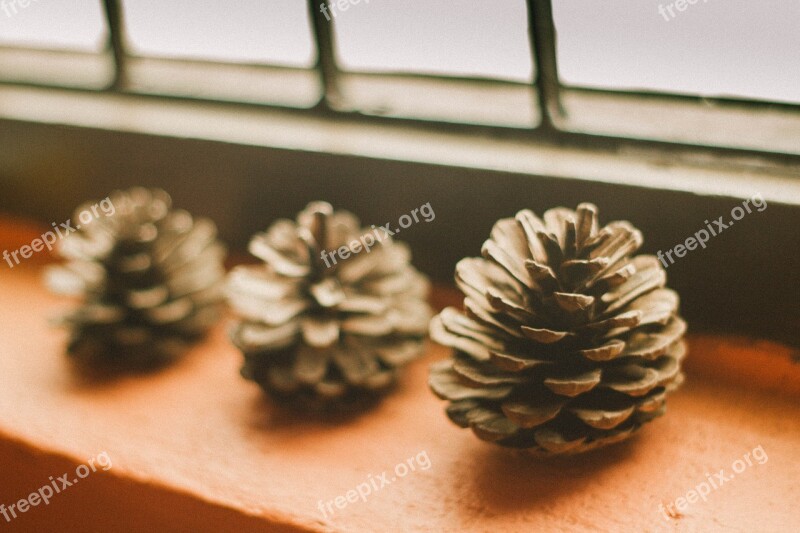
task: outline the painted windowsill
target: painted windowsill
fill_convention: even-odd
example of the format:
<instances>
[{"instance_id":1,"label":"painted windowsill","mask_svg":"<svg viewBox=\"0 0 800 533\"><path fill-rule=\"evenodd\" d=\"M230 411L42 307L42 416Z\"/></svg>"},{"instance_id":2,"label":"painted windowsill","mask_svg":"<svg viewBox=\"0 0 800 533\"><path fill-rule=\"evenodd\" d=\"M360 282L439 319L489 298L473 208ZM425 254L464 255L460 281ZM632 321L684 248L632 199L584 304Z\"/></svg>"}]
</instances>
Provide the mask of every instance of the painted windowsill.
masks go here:
<instances>
[{"instance_id":1,"label":"painted windowsill","mask_svg":"<svg viewBox=\"0 0 800 533\"><path fill-rule=\"evenodd\" d=\"M239 378L240 356L227 340L223 323L181 362L157 374L88 383L72 373L62 352L66 334L49 326L46 319L67 303L47 293L39 284L40 260L11 269L0 267L0 469L0 503L8 506L104 451L114 466L97 472L8 523L0 515L0 524L16 531L78 530L85 531L132 531L174 529L198 531L456 531L589 530L642 531L672 530L676 523L687 530L781 531L800 523L800 511L792 504L800 499L800 464L796 459L800 438L800 366L791 362L791 350L778 344L730 336L691 336L686 385L668 400L669 413L626 443L574 458L543 461L487 445L451 424L444 415L444 405L427 390L426 375L429 363L446 355L446 350L433 344L425 358L411 366L394 395L361 416L337 422L292 417L265 401L256 386ZM669 520L658 510L706 480L706 474L731 469L732 463L760 445L769 461L754 465ZM318 504L333 499L424 451L431 463L428 469L415 471L325 518ZM458 301L454 290L439 288L433 294L436 307Z\"/></svg>"}]
</instances>

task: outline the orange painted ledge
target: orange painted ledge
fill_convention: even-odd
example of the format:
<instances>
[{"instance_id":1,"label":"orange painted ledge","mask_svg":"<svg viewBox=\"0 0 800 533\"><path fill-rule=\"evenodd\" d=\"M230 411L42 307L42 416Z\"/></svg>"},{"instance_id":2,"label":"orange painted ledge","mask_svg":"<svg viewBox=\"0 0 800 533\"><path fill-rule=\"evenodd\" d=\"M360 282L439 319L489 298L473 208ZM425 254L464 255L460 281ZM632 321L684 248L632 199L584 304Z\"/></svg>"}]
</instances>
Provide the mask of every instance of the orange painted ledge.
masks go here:
<instances>
[{"instance_id":1,"label":"orange painted ledge","mask_svg":"<svg viewBox=\"0 0 800 533\"><path fill-rule=\"evenodd\" d=\"M263 399L258 387L239 378L240 356L225 338L223 323L181 362L158 373L90 383L72 373L62 352L66 334L48 327L46 318L65 304L40 288L38 266L25 264L13 270L0 266L0 504L11 505L63 474L105 451L114 466L97 472L8 522L0 514L0 530L19 531L413 531L791 531L800 529L800 366L790 362L791 351L782 345L739 338L692 336L687 384L668 400L669 415L651 424L627 443L574 458L543 461L490 446L452 425L443 414L444 405L426 390L426 366L447 353L432 345L426 359L412 365L395 394L364 415L339 421L293 418ZM761 445L769 460L752 466L677 515L667 519L659 510L706 480L706 474L731 469L734 462ZM361 485L423 452L431 467L412 472L325 517L317 506ZM453 301L452 291L437 290L434 300L437 305Z\"/></svg>"}]
</instances>

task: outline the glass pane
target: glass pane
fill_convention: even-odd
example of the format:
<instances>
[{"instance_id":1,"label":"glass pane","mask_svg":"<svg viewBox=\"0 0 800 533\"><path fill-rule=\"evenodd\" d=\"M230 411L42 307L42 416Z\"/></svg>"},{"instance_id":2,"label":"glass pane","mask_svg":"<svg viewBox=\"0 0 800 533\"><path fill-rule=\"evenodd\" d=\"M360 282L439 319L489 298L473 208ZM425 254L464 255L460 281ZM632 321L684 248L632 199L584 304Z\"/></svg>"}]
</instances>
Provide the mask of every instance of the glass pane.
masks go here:
<instances>
[{"instance_id":1,"label":"glass pane","mask_svg":"<svg viewBox=\"0 0 800 533\"><path fill-rule=\"evenodd\" d=\"M96 0L74 0L70 1L42 0L5 0L0 3L0 46L9 46L73 50L95 52L102 51L107 40L107 31L104 13L100 2Z\"/></svg>"},{"instance_id":2,"label":"glass pane","mask_svg":"<svg viewBox=\"0 0 800 533\"><path fill-rule=\"evenodd\" d=\"M558 38L558 59L561 79L566 85L617 89L650 90L680 93L760 99L800 103L800 2L793 0L618 0L611 2L587 2L583 0L554 0L553 6Z\"/></svg>"},{"instance_id":3,"label":"glass pane","mask_svg":"<svg viewBox=\"0 0 800 533\"><path fill-rule=\"evenodd\" d=\"M389 1L337 0L326 3L325 12L327 17L333 20L339 61L344 69L355 71L390 71L498 78L526 82L532 80L533 70L528 34L527 13L524 0L505 0L501 2L490 2L474 0L395 0Z\"/></svg>"},{"instance_id":4,"label":"glass pane","mask_svg":"<svg viewBox=\"0 0 800 533\"><path fill-rule=\"evenodd\" d=\"M273 64L310 68L316 60L316 51L312 43L307 4L302 0L237 0L222 2L199 2L195 0L123 0L128 47L133 54L147 56L217 60L229 62Z\"/></svg>"}]
</instances>

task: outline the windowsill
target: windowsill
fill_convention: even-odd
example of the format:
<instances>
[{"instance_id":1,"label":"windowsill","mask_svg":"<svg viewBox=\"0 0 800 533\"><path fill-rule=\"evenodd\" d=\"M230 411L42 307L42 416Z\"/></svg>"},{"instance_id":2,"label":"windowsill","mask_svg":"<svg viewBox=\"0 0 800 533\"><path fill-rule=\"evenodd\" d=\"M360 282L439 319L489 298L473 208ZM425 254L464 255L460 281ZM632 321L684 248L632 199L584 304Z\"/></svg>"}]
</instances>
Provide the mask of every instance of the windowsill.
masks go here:
<instances>
[{"instance_id":1,"label":"windowsill","mask_svg":"<svg viewBox=\"0 0 800 533\"><path fill-rule=\"evenodd\" d=\"M780 530L800 519L794 503L800 498L800 465L795 458L800 441L800 365L790 363L791 350L778 344L733 336L691 335L686 385L669 398L669 415L644 428L636 438L606 450L564 460L542 461L487 446L446 420L443 404L426 389L427 366L447 354L444 348L432 345L425 359L412 365L395 393L373 410L340 423L291 418L276 411L255 386L239 378L240 355L226 339L224 323L179 363L157 374L100 382L84 383L70 372L63 351L65 332L50 328L46 319L66 303L44 292L36 263L26 263L0 276L2 338L0 346L0 467L4 473L0 501L8 505L103 451L114 461L112 470L92 474L83 482L14 520L14 527L31 531L62 529L65 523L81 529L130 530L158 529L166 524L193 531L368 531L382 529L423 531L616 530L653 530L666 523L657 506L687 494L712 469L730 468L731 463L760 444L770 461L752 468L672 521L688 529ZM319 500L331 500L423 450L431 460L431 469L413 473L362 502L352 503L325 520L317 508ZM454 290L436 289L433 302L439 307L458 302ZM7 232L0 232L0 244L11 247Z\"/></svg>"},{"instance_id":2,"label":"windowsill","mask_svg":"<svg viewBox=\"0 0 800 533\"><path fill-rule=\"evenodd\" d=\"M275 105L300 108L313 107L319 100L321 91L317 73L312 70L251 65L216 63L212 62L129 57L126 64L126 88L132 92L156 95L169 95L213 99L221 101L244 102L259 104L269 103Z\"/></svg>"},{"instance_id":3,"label":"windowsill","mask_svg":"<svg viewBox=\"0 0 800 533\"><path fill-rule=\"evenodd\" d=\"M99 90L108 85L113 75L113 60L108 54L98 53L5 47L0 47L0 67L4 80L15 82L47 84L57 82L60 86Z\"/></svg>"},{"instance_id":4,"label":"windowsill","mask_svg":"<svg viewBox=\"0 0 800 533\"><path fill-rule=\"evenodd\" d=\"M797 344L798 318L795 294L785 289L797 285L796 261L800 215L800 170L792 158L766 160L761 157L682 150L644 143L614 145L602 142L561 145L509 130L414 122L346 113L332 113L126 94L97 93L0 85L0 144L14 148L0 152L0 210L48 223L69 218L71 209L88 198L102 197L115 189L139 185L166 188L179 206L216 221L223 239L235 249L245 250L248 238L277 217L294 216L307 202L322 199L357 213L366 224L381 224L405 211L429 202L436 210L437 222L418 226L401 237L412 247L416 266L439 281L452 280L453 267L460 258L477 253L495 221L528 207L540 213L551 207L591 201L599 206L604 220L630 219L646 236L643 254L669 250L744 200L759 194L770 206L669 268L670 284L682 294L682 310L696 328L752 333Z\"/></svg>"},{"instance_id":5,"label":"windowsill","mask_svg":"<svg viewBox=\"0 0 800 533\"><path fill-rule=\"evenodd\" d=\"M709 146L732 147L798 155L800 148L800 114L795 106L759 104L718 103L696 99L654 94L634 95L609 91L596 91L565 88L560 95L568 116L559 124L564 130L587 133L596 133L636 139L649 139Z\"/></svg>"},{"instance_id":6,"label":"windowsill","mask_svg":"<svg viewBox=\"0 0 800 533\"><path fill-rule=\"evenodd\" d=\"M450 123L460 123L533 129L540 121L538 110L535 106L536 91L532 86L520 83L500 82L494 80L485 82L403 75L375 75L360 73L342 73L337 77L343 100L342 107L367 115L422 119Z\"/></svg>"},{"instance_id":7,"label":"windowsill","mask_svg":"<svg viewBox=\"0 0 800 533\"><path fill-rule=\"evenodd\" d=\"M216 104L175 99L157 99L136 95L101 93L85 93L67 90L0 86L0 119L187 139L195 139L295 151L360 157L524 174L710 195L747 198L759 192L766 200L800 206L800 172L797 167L768 165L757 158L739 159L732 165L686 152L679 155L642 149L613 152L528 142L503 137L427 130L404 124L367 123L308 115L280 109L244 107L233 104Z\"/></svg>"}]
</instances>

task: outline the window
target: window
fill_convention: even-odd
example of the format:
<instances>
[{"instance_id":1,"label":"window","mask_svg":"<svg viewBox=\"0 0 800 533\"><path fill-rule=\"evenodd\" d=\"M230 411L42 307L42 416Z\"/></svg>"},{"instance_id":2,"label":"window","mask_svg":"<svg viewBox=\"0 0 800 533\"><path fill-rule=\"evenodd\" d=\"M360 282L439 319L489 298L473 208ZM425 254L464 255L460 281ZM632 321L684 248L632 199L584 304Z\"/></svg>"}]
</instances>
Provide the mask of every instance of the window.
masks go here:
<instances>
[{"instance_id":1,"label":"window","mask_svg":"<svg viewBox=\"0 0 800 533\"><path fill-rule=\"evenodd\" d=\"M366 5L355 4L345 12L332 11L325 17L332 19L339 87L345 100L342 106L369 114L414 117L436 120L531 128L538 122L532 85L534 73L528 31L526 6L523 0L505 0L499 10L497 4L475 1L430 0L425 2L399 0L390 2L376 2ZM388 82L375 74L390 74Z\"/></svg>"},{"instance_id":2,"label":"window","mask_svg":"<svg viewBox=\"0 0 800 533\"><path fill-rule=\"evenodd\" d=\"M0 76L4 81L23 82L92 88L104 87L113 71L113 65L104 52L109 35L101 2L84 0L73 2L31 2L24 5L19 2L3 2L0 6Z\"/></svg>"},{"instance_id":3,"label":"window","mask_svg":"<svg viewBox=\"0 0 800 533\"><path fill-rule=\"evenodd\" d=\"M800 35L796 30L800 6L792 0L711 2L670 2L626 0L600 4L569 0L506 0L498 3L464 0L370 2L363 0L261 2L257 0L208 3L144 0L81 1L69 3L5 3L0 21L0 64L3 81L246 103L336 113L352 117L375 117L496 128L562 144L590 139L618 142L656 141L671 146L715 148L768 155L800 154L800 75L794 50L800 49Z\"/></svg>"},{"instance_id":4,"label":"window","mask_svg":"<svg viewBox=\"0 0 800 533\"><path fill-rule=\"evenodd\" d=\"M305 4L294 0L274 0L267 2L256 0L241 0L223 3L195 2L188 0L174 0L167 2L156 0L124 0L122 4L125 25L126 44L130 54L140 57L164 57L251 64L280 65L302 68L312 68L316 58L316 51L313 45L310 25ZM180 29L176 28L176 21L180 21Z\"/></svg>"},{"instance_id":5,"label":"window","mask_svg":"<svg viewBox=\"0 0 800 533\"><path fill-rule=\"evenodd\" d=\"M648 2L625 0L593 5L577 0L559 0L554 3L554 16L558 34L558 58L562 82L567 86L614 90L663 92L717 98L736 98L800 104L800 71L796 54L789 51L800 49L800 34L796 31L800 17L800 4L788 1L750 2L746 0L698 1L679 11L667 2Z\"/></svg>"},{"instance_id":6,"label":"window","mask_svg":"<svg viewBox=\"0 0 800 533\"><path fill-rule=\"evenodd\" d=\"M688 316L747 327L748 319L776 332L797 332L793 288L800 190L800 70L797 65L799 3L789 0L749 3L742 0L619 0L603 3L574 0L324 0L237 0L212 2L183 0L114 0L0 1L0 147L0 208L51 220L60 208L124 185L160 185L217 221L228 242L241 249L265 220L292 214L310 200L324 198L377 222L390 213L434 200L443 223L408 237L421 268L442 280L451 279L453 263L478 249L493 221L524 206L539 209L593 199L609 217L634 219L655 249L674 247L675 233L688 236L705 218L731 210L729 199L760 191L770 204L767 214L715 244L722 252L691 270L670 269L670 278L685 296ZM738 283L766 264L774 265L763 285ZM724 302L709 316L707 302Z\"/></svg>"},{"instance_id":7,"label":"window","mask_svg":"<svg viewBox=\"0 0 800 533\"><path fill-rule=\"evenodd\" d=\"M232 2L193 2L189 0L158 1L152 0L124 0L122 4L122 32L126 56L126 80L131 90L152 94L163 94L311 108L320 98L320 87L313 68L316 57L306 5L296 0L281 0L266 2L255 0L239 0Z\"/></svg>"},{"instance_id":8,"label":"window","mask_svg":"<svg viewBox=\"0 0 800 533\"><path fill-rule=\"evenodd\" d=\"M557 54L565 114L563 127L575 131L789 153L798 153L800 142L800 121L798 114L800 99L800 70L795 50L800 49L800 34L796 31L800 16L800 4L787 0L754 3L743 0L682 2L678 10L674 2L624 0L599 4L568 0L555 0L553 4L555 25L558 31Z\"/></svg>"}]
</instances>

